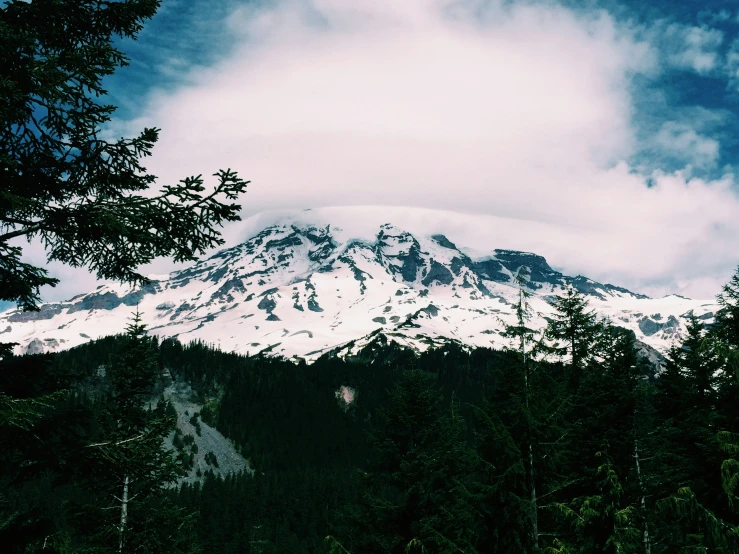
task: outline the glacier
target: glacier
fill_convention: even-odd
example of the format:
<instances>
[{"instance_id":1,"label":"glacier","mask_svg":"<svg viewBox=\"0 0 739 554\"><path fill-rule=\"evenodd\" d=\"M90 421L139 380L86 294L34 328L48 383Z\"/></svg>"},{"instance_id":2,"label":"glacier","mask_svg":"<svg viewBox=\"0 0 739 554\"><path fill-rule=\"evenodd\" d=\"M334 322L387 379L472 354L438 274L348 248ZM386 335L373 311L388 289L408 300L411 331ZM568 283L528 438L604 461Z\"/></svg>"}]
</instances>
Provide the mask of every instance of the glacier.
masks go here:
<instances>
[{"instance_id":1,"label":"glacier","mask_svg":"<svg viewBox=\"0 0 739 554\"><path fill-rule=\"evenodd\" d=\"M0 313L0 341L18 343L17 353L37 353L63 350L103 336L121 333L137 306L150 333L183 341L200 340L226 351L280 356L311 361L329 351L350 353L380 334L393 341L420 350L451 341L473 347L506 347L510 340L501 335L506 323L514 323L518 289L515 278L523 270L530 276L526 286L535 315L529 326L542 330L552 309L548 301L570 285L583 293L598 316L635 332L644 352L656 360L682 337L690 313L710 324L718 306L714 300L695 300L676 295L654 298L580 276L569 277L551 268L544 257L532 253L499 249L473 255L441 234L425 235L404 230L402 225L390 222L357 232L334 225L319 214L309 222L298 213L255 231L248 240L170 274L150 276L151 282L135 289L117 284L106 284L64 302L44 303L38 312L23 312L13 309Z\"/></svg>"}]
</instances>

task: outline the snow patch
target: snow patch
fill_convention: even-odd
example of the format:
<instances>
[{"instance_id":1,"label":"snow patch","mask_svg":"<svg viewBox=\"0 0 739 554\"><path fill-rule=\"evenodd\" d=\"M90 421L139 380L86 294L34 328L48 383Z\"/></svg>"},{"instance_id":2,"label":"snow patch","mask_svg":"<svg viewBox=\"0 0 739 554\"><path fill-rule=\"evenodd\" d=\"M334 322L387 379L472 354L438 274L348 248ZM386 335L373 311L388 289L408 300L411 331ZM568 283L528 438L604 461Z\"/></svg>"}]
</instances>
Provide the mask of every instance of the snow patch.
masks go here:
<instances>
[{"instance_id":1,"label":"snow patch","mask_svg":"<svg viewBox=\"0 0 739 554\"><path fill-rule=\"evenodd\" d=\"M343 404L343 408L346 409L355 401L356 392L354 388L348 386L342 385L335 393L335 397Z\"/></svg>"}]
</instances>

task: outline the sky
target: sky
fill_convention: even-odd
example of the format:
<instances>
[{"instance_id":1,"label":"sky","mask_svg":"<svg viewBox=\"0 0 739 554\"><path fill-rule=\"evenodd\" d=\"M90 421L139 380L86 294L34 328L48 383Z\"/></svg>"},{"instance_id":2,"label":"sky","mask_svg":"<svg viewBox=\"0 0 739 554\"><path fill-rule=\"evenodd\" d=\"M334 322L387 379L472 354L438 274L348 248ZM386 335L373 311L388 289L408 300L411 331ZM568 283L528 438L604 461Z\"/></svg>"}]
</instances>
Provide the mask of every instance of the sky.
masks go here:
<instances>
[{"instance_id":1,"label":"sky","mask_svg":"<svg viewBox=\"0 0 739 554\"><path fill-rule=\"evenodd\" d=\"M163 130L147 166L163 184L229 167L252 182L244 199L243 222L224 229L229 246L245 240L262 212L335 206L391 206L395 218L412 221L417 232L446 232L455 243L482 249L508 248L535 251L566 274L581 274L655 296L676 293L696 298L713 298L739 263L739 5L733 0L674 1L582 0L575 2L547 0L282 0L248 1L164 0L158 14L145 26L137 41L119 42L132 62L106 81L110 101L120 107L110 128L111 136L129 136L149 125ZM52 264L49 269L64 281L57 289L43 291L46 300L59 300L96 288L94 277ZM143 269L159 273L175 267L162 259ZM26 258L39 263L42 253L30 247Z\"/></svg>"}]
</instances>

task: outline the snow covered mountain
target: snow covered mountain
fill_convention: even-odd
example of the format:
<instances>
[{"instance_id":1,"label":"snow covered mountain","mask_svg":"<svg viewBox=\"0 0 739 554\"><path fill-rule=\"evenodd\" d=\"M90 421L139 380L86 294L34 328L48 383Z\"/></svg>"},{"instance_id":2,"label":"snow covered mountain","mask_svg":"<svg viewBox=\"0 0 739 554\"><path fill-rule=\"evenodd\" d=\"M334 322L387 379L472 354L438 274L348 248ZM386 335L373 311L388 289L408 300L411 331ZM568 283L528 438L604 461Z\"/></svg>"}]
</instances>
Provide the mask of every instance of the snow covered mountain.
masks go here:
<instances>
[{"instance_id":1,"label":"snow covered mountain","mask_svg":"<svg viewBox=\"0 0 739 554\"><path fill-rule=\"evenodd\" d=\"M178 337L182 342L199 339L230 351L254 354L258 352L313 360L328 350L357 348L381 332L392 340L420 349L452 339L468 345L500 347L509 343L501 334L505 322L514 323L514 309L518 293L513 277L524 267L530 270L531 306L538 314L532 323L542 329L551 310L547 300L570 284L587 296L595 312L634 332L642 343L662 353L683 333L689 313L710 322L717 307L713 301L698 301L674 295L656 299L580 276L569 277L552 269L544 258L535 254L508 250L494 250L482 257L471 257L442 235L415 236L398 225L385 223L358 237L329 223L307 224L298 216L264 228L241 245L223 250L188 268L157 279L135 291L111 284L63 302L44 304L39 312L22 313L12 309L0 314L0 341L20 343L19 351L32 353L65 349L99 337L122 332L137 304L150 331L164 337Z\"/></svg>"}]
</instances>

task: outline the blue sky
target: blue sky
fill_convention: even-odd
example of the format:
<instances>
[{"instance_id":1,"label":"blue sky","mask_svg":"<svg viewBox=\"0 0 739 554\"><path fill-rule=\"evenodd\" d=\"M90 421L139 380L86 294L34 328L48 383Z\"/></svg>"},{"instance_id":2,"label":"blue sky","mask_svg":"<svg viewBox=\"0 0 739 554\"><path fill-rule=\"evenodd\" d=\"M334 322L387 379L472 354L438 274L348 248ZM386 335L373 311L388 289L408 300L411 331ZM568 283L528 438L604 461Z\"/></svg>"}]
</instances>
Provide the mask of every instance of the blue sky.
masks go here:
<instances>
[{"instance_id":1,"label":"blue sky","mask_svg":"<svg viewBox=\"0 0 739 554\"><path fill-rule=\"evenodd\" d=\"M164 0L158 14L146 25L138 40L120 42L132 62L106 81L111 101L119 106L111 133L131 135L146 125L164 129L148 168L166 182L231 166L253 182L243 203L245 219L264 211L347 205L411 206L487 217L488 224L473 227L453 218L429 218L425 230L480 249L508 248L535 251L567 274L580 274L657 296L672 293L711 299L739 263L739 4L734 1L530 0L268 0L262 2L186 0ZM93 277L52 264L64 283L44 297L56 301L96 287ZM249 221L224 229L229 245L244 240L251 227ZM174 267L164 259L144 269L159 273ZM29 250L29 260L41 262L39 248Z\"/></svg>"},{"instance_id":2,"label":"blue sky","mask_svg":"<svg viewBox=\"0 0 739 554\"><path fill-rule=\"evenodd\" d=\"M147 22L136 40L117 40L118 45L129 57L130 65L119 71L105 81L111 102L118 106L118 117L126 119L136 117L142 101L153 88L182 86L184 70L199 66L206 67L228 55L232 43L222 31L223 22L235 5L232 1L212 2L201 0L165 0L154 18Z\"/></svg>"},{"instance_id":3,"label":"blue sky","mask_svg":"<svg viewBox=\"0 0 739 554\"><path fill-rule=\"evenodd\" d=\"M737 117L739 101L739 6L732 0L643 1L631 0L579 0L560 4L576 12L590 14L605 10L619 21L633 28L638 36L652 41L664 54L684 48L691 31L697 30L694 57L700 53L716 56L710 67L697 68L690 65L690 57L664 62L659 74L633 78L635 119L643 143L629 160L636 165L673 171L692 161L696 174L718 177L727 165L736 166L739 158L739 121ZM112 101L119 106L118 117L126 120L138 116L144 99L153 90L186 86L190 72L209 67L230 56L236 46L232 33L224 29L225 21L238 7L278 5L277 2L248 2L233 0L215 3L203 0L164 0L161 10L146 26L136 41L124 40L119 44L133 62L106 81ZM647 143L666 123L677 120L697 128L699 135L720 142L715 158L707 159L696 167L695 159L677 152L665 151ZM667 135L680 133L681 124L666 131Z\"/></svg>"}]
</instances>

